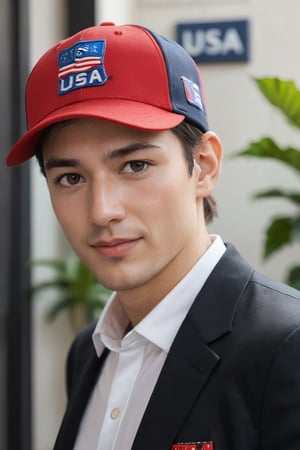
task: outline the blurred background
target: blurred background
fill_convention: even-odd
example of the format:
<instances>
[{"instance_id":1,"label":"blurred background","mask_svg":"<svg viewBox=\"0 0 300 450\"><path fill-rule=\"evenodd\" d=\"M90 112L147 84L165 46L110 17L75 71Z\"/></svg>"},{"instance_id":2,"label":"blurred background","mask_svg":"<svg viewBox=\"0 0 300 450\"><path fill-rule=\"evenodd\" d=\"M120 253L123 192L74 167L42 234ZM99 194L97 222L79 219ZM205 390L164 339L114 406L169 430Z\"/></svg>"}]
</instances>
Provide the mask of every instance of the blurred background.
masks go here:
<instances>
[{"instance_id":1,"label":"blurred background","mask_svg":"<svg viewBox=\"0 0 300 450\"><path fill-rule=\"evenodd\" d=\"M290 126L280 113L266 101L253 80L258 77L275 77L294 80L300 87L299 54L300 30L300 4L297 0L130 0L0 0L1 70L0 134L1 138L0 189L0 405L0 450L51 450L65 407L65 359L74 334L67 312L59 314L54 322L45 321L45 314L57 299L57 291L43 289L33 297L29 288L53 275L48 266L28 266L28 260L53 259L66 259L71 253L52 212L44 178L40 174L35 160L9 170L5 165L5 158L12 144L25 130L24 107L24 87L28 73L41 54L58 41L80 29L104 21L141 24L174 39L181 40L199 61L205 87L210 127L222 140L225 153L222 176L215 194L219 209L219 216L210 227L211 231L234 243L242 255L258 270L275 279L284 280L288 266L299 263L299 246L288 245L266 261L262 258L266 227L271 216L277 213L290 215L293 211L293 205L281 199L252 201L253 192L279 186L292 190L299 189L299 179L296 173L272 160L264 160L257 158L232 158L236 152L247 148L248 143L269 135L284 147L299 147L299 130ZM243 34L239 34L242 22Z\"/></svg>"}]
</instances>

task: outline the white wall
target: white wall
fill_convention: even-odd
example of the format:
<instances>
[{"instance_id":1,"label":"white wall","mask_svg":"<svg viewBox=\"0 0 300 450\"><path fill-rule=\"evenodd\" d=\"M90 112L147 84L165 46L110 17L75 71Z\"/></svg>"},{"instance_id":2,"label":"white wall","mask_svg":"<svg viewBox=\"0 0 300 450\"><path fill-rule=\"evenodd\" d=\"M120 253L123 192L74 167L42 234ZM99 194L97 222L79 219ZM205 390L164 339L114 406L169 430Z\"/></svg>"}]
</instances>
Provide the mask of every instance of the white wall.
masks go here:
<instances>
[{"instance_id":1,"label":"white wall","mask_svg":"<svg viewBox=\"0 0 300 450\"><path fill-rule=\"evenodd\" d=\"M72 334L67 319L62 317L52 324L46 323L44 318L47 309L53 300L53 293L39 293L34 300L32 313L33 373L32 387L33 395L33 450L49 450L53 448L53 444L65 405L64 372L65 357L72 338ZM32 205L31 217L32 225L32 259L58 258L67 252L67 247L58 227L52 211L44 179L38 169L36 161L32 161L32 175L31 179ZM64 13L61 0L30 0L30 39L31 51L30 62L32 67L42 53L65 36L64 23ZM45 269L38 269L33 271L33 284L53 275Z\"/></svg>"},{"instance_id":2,"label":"white wall","mask_svg":"<svg viewBox=\"0 0 300 450\"><path fill-rule=\"evenodd\" d=\"M216 197L219 204L219 218L212 227L212 231L220 233L226 239L234 242L245 257L260 270L277 279L283 278L283 269L289 260L292 264L297 261L299 250L287 249L264 265L261 259L261 251L264 228L271 213L289 211L288 206L277 201L251 202L249 197L253 191L279 184L299 188L299 181L294 174L273 163L255 160L229 159L234 151L244 148L248 142L269 134L284 145L298 145L300 133L290 129L278 113L268 106L250 78L254 76L277 76L294 79L300 85L298 46L300 39L300 28L298 24L300 11L300 0L288 0L283 3L279 0L116 0L100 1L97 10L97 21L111 20L117 23L139 23L174 38L176 22L245 18L251 20L251 61L246 63L203 65L201 69L205 83L210 125L221 136L225 151L223 174L216 192ZM49 296L45 295L33 304L34 374L34 450L51 450L65 404L64 383L64 361L72 336L67 319L61 318L53 324L46 324L43 317L46 307L53 299ZM32 258L56 257L68 253L68 248L59 230L52 213L44 181L33 163L32 168ZM60 0L31 0L31 64L51 45L64 36L62 4ZM46 272L34 271L34 281L42 279Z\"/></svg>"}]
</instances>

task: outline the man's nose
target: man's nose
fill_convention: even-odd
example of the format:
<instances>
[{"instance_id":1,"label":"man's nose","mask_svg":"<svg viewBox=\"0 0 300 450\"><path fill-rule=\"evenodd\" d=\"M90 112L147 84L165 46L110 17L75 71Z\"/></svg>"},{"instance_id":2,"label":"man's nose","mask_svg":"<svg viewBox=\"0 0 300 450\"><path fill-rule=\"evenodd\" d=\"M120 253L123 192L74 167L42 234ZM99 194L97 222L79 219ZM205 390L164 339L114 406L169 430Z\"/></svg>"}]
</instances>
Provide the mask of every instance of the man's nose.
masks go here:
<instances>
[{"instance_id":1,"label":"man's nose","mask_svg":"<svg viewBox=\"0 0 300 450\"><path fill-rule=\"evenodd\" d=\"M90 191L90 215L92 223L101 226L105 226L112 221L121 221L125 216L125 210L123 202L124 198L124 194L121 186L112 180L107 178L102 177L94 182Z\"/></svg>"}]
</instances>

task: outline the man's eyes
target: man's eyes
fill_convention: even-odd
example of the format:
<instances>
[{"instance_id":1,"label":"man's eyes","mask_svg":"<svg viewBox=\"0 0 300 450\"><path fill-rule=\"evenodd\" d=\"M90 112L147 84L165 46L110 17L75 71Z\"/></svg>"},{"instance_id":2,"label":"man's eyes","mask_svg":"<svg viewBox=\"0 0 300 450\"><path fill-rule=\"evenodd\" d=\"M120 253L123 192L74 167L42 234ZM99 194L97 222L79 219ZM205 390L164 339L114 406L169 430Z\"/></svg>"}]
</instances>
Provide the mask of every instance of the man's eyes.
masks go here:
<instances>
[{"instance_id":1,"label":"man's eyes","mask_svg":"<svg viewBox=\"0 0 300 450\"><path fill-rule=\"evenodd\" d=\"M68 173L58 177L56 180L56 184L59 184L66 187L73 186L83 181L83 177L81 175L74 173Z\"/></svg>"},{"instance_id":2,"label":"man's eyes","mask_svg":"<svg viewBox=\"0 0 300 450\"><path fill-rule=\"evenodd\" d=\"M55 178L55 184L57 184L66 187L71 187L83 182L84 178L80 174L76 173L66 173L61 175L60 175ZM149 167L149 163L145 161L141 160L133 160L135 161L130 161L125 164L122 168L121 173L136 174L142 173Z\"/></svg>"},{"instance_id":3,"label":"man's eyes","mask_svg":"<svg viewBox=\"0 0 300 450\"><path fill-rule=\"evenodd\" d=\"M141 160L136 160L126 163L122 171L124 172L131 173L140 173L144 171L148 168L149 165L150 164L145 161Z\"/></svg>"}]
</instances>

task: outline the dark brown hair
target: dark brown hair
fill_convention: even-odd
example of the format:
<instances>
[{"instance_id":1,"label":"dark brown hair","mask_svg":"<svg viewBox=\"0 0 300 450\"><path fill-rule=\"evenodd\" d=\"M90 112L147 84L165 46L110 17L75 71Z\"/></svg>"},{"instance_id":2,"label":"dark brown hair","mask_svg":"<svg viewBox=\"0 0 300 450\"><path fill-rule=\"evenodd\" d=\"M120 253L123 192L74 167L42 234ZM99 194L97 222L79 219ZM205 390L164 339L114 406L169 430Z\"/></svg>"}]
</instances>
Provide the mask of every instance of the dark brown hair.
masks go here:
<instances>
[{"instance_id":1,"label":"dark brown hair","mask_svg":"<svg viewBox=\"0 0 300 450\"><path fill-rule=\"evenodd\" d=\"M170 131L172 131L175 134L182 144L184 152L185 157L188 163L188 168L191 176L193 170L194 164L194 153L196 146L200 144L202 139L203 133L200 129L192 125L185 121L184 121ZM204 199L204 213L206 224L211 223L213 218L217 216L217 206L213 196L209 196Z\"/></svg>"}]
</instances>

